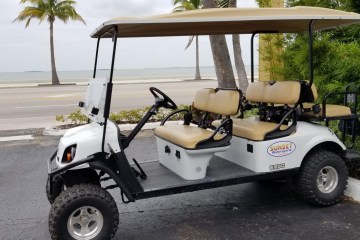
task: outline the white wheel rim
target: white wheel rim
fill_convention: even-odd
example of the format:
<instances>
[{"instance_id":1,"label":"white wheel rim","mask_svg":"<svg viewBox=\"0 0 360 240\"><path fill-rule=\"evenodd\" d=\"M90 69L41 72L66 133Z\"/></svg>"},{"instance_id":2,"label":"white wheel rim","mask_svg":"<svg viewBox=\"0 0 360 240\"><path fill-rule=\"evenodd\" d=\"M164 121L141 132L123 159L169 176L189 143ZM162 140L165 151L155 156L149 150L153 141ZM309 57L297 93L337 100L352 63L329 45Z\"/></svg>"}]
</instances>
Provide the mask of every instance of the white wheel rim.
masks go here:
<instances>
[{"instance_id":1,"label":"white wheel rim","mask_svg":"<svg viewBox=\"0 0 360 240\"><path fill-rule=\"evenodd\" d=\"M337 187L338 183L338 173L335 168L331 167L332 166L326 166L319 171L317 179L317 185L319 190L323 193L331 193Z\"/></svg>"},{"instance_id":2,"label":"white wheel rim","mask_svg":"<svg viewBox=\"0 0 360 240\"><path fill-rule=\"evenodd\" d=\"M68 219L67 226L69 234L75 239L82 240L89 240L95 238L99 234L103 227L104 220L102 215L100 211L94 207L88 206L84 206L77 209L72 213Z\"/></svg>"}]
</instances>

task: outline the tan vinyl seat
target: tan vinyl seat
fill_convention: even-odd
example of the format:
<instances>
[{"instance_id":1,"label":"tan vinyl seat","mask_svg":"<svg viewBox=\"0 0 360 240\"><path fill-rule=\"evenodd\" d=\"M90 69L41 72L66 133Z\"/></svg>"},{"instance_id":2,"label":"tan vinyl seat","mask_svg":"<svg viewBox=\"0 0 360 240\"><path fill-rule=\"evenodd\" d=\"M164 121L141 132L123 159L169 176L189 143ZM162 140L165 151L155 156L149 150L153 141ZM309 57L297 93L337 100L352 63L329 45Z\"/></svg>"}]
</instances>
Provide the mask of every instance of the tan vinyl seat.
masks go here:
<instances>
[{"instance_id":1,"label":"tan vinyl seat","mask_svg":"<svg viewBox=\"0 0 360 240\"><path fill-rule=\"evenodd\" d=\"M204 111L227 116L234 115L236 114L239 108L240 96L240 92L236 90L224 89L202 89L196 92L194 103L194 108ZM213 133L213 131L201 128L196 126L182 125L164 125L156 128L155 131L155 136L187 149L196 149L198 144L203 141L208 139ZM221 140L224 136L220 134L216 134L213 140Z\"/></svg>"},{"instance_id":2,"label":"tan vinyl seat","mask_svg":"<svg viewBox=\"0 0 360 240\"><path fill-rule=\"evenodd\" d=\"M326 104L325 111L325 116L323 116L323 112L321 109L319 113L317 113L317 114L312 111L306 112L301 113L306 116L327 117L334 117L347 116L352 114L350 108L345 106L340 105ZM310 109L312 108L314 104L308 103L304 103L303 106L304 109Z\"/></svg>"},{"instance_id":3,"label":"tan vinyl seat","mask_svg":"<svg viewBox=\"0 0 360 240\"><path fill-rule=\"evenodd\" d=\"M303 109L305 110L302 114L303 116L310 117L319 117L323 118L336 117L347 116L352 114L350 108L346 106L341 105L327 104L326 103L325 110L325 116L323 116L323 112L321 108L322 106L320 103L319 107L320 105L320 112L318 113L313 112L312 109L314 105L314 103L309 103L305 102L304 104L303 102ZM312 91L314 101L317 101L318 97L318 93L315 84L313 83L311 87L311 93Z\"/></svg>"},{"instance_id":4,"label":"tan vinyl seat","mask_svg":"<svg viewBox=\"0 0 360 240\"><path fill-rule=\"evenodd\" d=\"M255 141L261 141L265 140L265 137L268 132L270 132L275 129L279 125L275 123L259 121L251 118L247 118L249 119L232 119L233 121L233 136L235 136ZM219 126L221 122L222 121L218 120L212 123L215 127ZM282 130L286 129L289 126L285 125L283 125L279 128Z\"/></svg>"},{"instance_id":5,"label":"tan vinyl seat","mask_svg":"<svg viewBox=\"0 0 360 240\"><path fill-rule=\"evenodd\" d=\"M192 149L196 148L198 143L207 139L213 134L213 131L207 130L202 128L185 125L164 125L156 128L155 135L172 143L187 149ZM219 140L224 137L220 134L216 134L213 140Z\"/></svg>"}]
</instances>

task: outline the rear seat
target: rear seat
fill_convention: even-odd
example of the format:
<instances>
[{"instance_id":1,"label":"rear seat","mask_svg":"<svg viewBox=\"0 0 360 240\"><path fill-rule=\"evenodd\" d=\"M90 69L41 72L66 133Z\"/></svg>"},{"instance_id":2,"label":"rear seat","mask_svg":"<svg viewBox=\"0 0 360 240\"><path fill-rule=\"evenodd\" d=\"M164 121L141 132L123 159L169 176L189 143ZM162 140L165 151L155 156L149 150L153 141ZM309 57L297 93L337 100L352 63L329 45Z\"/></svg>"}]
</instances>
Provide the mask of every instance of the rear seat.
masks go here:
<instances>
[{"instance_id":1,"label":"rear seat","mask_svg":"<svg viewBox=\"0 0 360 240\"><path fill-rule=\"evenodd\" d=\"M251 83L248 87L246 93L246 99L251 102L258 103L266 103L286 105L295 105L299 101L301 88L300 82L296 81L280 81L272 84L268 82L259 82ZM267 140L268 134L272 132L278 128L280 131L291 130L288 134L291 134L296 128L291 128L287 125L283 125L279 126L279 124L270 122L261 121L254 118L248 118L246 119L233 119L233 136L235 136L255 141L262 141ZM219 126L220 122L219 120L212 122L215 127Z\"/></svg>"},{"instance_id":2,"label":"rear seat","mask_svg":"<svg viewBox=\"0 0 360 240\"><path fill-rule=\"evenodd\" d=\"M210 140L208 141L214 140L210 147L219 147L224 145L224 143L220 141L226 135L218 134L214 135L213 139L209 139L214 132L210 130L194 126L184 125L166 125L157 127L155 130L155 136L170 142L186 149L194 149L199 148L199 145L205 141ZM240 92L236 90L220 89L204 89L197 91L195 96L194 103L195 108L203 111L228 116L234 115L238 112L240 99Z\"/></svg>"},{"instance_id":3,"label":"rear seat","mask_svg":"<svg viewBox=\"0 0 360 240\"><path fill-rule=\"evenodd\" d=\"M313 83L311 87L312 98L313 102L312 103L308 102L304 102L302 105L302 116L313 118L319 118L324 119L329 118L333 118L352 115L351 110L349 107L341 105L328 104L322 105L317 105L318 107L315 112L315 103L318 99L318 93L315 84ZM325 111L322 110L325 108Z\"/></svg>"}]
</instances>

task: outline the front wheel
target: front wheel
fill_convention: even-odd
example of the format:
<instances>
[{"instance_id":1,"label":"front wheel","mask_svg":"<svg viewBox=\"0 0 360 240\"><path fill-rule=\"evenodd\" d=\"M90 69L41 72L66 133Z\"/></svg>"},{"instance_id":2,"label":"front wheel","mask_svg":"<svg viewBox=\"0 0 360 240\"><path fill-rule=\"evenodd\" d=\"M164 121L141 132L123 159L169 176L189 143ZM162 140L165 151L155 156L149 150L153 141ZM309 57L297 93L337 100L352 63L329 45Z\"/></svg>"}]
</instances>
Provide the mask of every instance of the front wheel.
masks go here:
<instances>
[{"instance_id":1,"label":"front wheel","mask_svg":"<svg viewBox=\"0 0 360 240\"><path fill-rule=\"evenodd\" d=\"M103 240L113 238L117 230L119 221L119 213L115 202L111 195L104 189L98 186L90 184L80 184L67 189L58 196L51 207L49 215L49 229L52 240Z\"/></svg>"},{"instance_id":2,"label":"front wheel","mask_svg":"<svg viewBox=\"0 0 360 240\"><path fill-rule=\"evenodd\" d=\"M342 195L343 195L347 185L348 173L347 168L343 160L337 154L323 150L316 150L311 153L305 158L295 182L298 193L302 199L311 204L322 206L329 206L339 202Z\"/></svg>"}]
</instances>

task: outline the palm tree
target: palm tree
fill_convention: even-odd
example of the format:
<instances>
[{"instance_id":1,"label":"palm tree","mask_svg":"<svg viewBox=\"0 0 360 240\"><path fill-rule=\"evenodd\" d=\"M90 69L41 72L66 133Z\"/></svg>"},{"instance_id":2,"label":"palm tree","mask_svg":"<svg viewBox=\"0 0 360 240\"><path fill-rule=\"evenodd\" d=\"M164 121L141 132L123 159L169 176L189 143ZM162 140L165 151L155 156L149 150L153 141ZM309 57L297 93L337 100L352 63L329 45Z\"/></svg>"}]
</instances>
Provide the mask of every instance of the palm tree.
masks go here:
<instances>
[{"instance_id":1,"label":"palm tree","mask_svg":"<svg viewBox=\"0 0 360 240\"><path fill-rule=\"evenodd\" d=\"M173 10L175 12L189 11L191 10L200 9L201 7L201 0L174 0L173 4L175 6ZM195 37L196 45L196 67L195 80L201 80L199 62L199 47L198 36L191 36L187 45L185 48L185 50L191 45Z\"/></svg>"},{"instance_id":2,"label":"palm tree","mask_svg":"<svg viewBox=\"0 0 360 240\"><path fill-rule=\"evenodd\" d=\"M26 21L25 27L28 27L30 23L33 18L38 19L41 23L46 19L50 25L50 41L51 59L52 81L52 85L58 85L60 84L56 69L54 51L53 30L54 26L54 22L56 18L66 23L70 20L75 20L83 22L85 25L85 22L81 16L77 13L74 7L77 1L69 0L20 0L21 4L29 3L29 6L27 6L20 12L18 16L14 21Z\"/></svg>"},{"instance_id":3,"label":"palm tree","mask_svg":"<svg viewBox=\"0 0 360 240\"><path fill-rule=\"evenodd\" d=\"M218 86L222 88L236 88L235 78L232 67L228 47L227 47L225 35L210 35L210 44L215 66L216 75L218 82ZM203 0L203 8L216 8L217 4L215 0Z\"/></svg>"},{"instance_id":4,"label":"palm tree","mask_svg":"<svg viewBox=\"0 0 360 240\"><path fill-rule=\"evenodd\" d=\"M232 34L233 50L236 71L237 71L239 87L244 95L249 84L247 76L244 62L242 58L242 52L240 42L240 35L238 34ZM219 9L220 8L236 8L237 6L237 0L221 0L218 4Z\"/></svg>"},{"instance_id":5,"label":"palm tree","mask_svg":"<svg viewBox=\"0 0 360 240\"><path fill-rule=\"evenodd\" d=\"M210 35L209 38L213 56L217 79L218 81L218 86L224 88L236 88L236 84L228 48L227 45L225 35ZM203 0L203 8L216 8L217 4L215 0Z\"/></svg>"}]
</instances>

